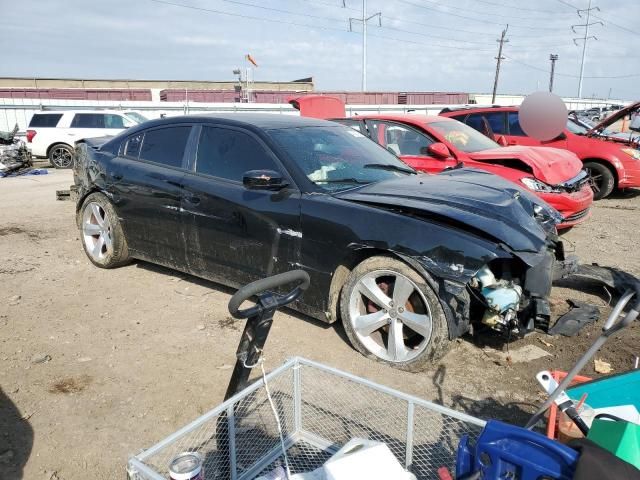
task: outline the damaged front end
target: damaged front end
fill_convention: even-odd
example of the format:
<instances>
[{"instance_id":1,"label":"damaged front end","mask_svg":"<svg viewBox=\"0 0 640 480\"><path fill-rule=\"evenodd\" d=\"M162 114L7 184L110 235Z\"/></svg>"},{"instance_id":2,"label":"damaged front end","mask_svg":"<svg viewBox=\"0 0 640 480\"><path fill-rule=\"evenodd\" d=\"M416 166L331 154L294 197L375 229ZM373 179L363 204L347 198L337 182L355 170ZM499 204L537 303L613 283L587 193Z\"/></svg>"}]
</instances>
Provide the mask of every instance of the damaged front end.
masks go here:
<instances>
[{"instance_id":1,"label":"damaged front end","mask_svg":"<svg viewBox=\"0 0 640 480\"><path fill-rule=\"evenodd\" d=\"M523 335L536 329L548 331L551 318L551 311L549 301L553 280L567 275L574 271L577 264L577 258L565 258L562 242L551 235L546 250L536 254L516 255L509 261L502 260L491 262L478 270L468 284L475 307L472 311L476 313L474 320L494 330L510 335Z\"/></svg>"},{"instance_id":2,"label":"damaged front end","mask_svg":"<svg viewBox=\"0 0 640 480\"><path fill-rule=\"evenodd\" d=\"M31 154L23 140L17 137L18 128L17 124L12 131L8 132L0 131L0 177L18 175L31 169L32 163Z\"/></svg>"}]
</instances>

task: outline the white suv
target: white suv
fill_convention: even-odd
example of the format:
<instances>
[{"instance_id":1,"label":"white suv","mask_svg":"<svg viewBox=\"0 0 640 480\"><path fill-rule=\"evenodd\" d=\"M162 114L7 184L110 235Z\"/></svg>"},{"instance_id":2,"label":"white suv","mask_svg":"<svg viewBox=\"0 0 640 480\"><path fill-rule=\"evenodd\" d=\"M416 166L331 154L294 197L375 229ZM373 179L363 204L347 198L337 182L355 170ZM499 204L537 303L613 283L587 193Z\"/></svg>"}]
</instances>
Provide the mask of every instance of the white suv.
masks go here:
<instances>
[{"instance_id":1,"label":"white suv","mask_svg":"<svg viewBox=\"0 0 640 480\"><path fill-rule=\"evenodd\" d=\"M57 168L71 168L73 159L73 146L76 141L85 138L99 137L109 135L115 135L129 127L141 123L144 117L136 112L114 111L101 110L97 111L73 111L46 111L34 113L29 123L26 135L27 143L34 157L49 158L51 164Z\"/></svg>"}]
</instances>

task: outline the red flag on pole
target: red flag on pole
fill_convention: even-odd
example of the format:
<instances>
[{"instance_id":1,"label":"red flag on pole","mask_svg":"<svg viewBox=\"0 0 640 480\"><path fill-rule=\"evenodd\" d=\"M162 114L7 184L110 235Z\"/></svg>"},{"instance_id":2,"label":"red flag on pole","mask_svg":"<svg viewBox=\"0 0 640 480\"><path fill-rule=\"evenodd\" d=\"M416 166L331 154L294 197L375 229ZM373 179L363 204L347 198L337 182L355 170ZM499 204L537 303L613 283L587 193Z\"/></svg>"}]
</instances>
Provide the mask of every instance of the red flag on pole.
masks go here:
<instances>
[{"instance_id":1,"label":"red flag on pole","mask_svg":"<svg viewBox=\"0 0 640 480\"><path fill-rule=\"evenodd\" d=\"M250 54L247 54L246 56L246 60L253 64L256 67L258 67L258 65L254 59Z\"/></svg>"}]
</instances>

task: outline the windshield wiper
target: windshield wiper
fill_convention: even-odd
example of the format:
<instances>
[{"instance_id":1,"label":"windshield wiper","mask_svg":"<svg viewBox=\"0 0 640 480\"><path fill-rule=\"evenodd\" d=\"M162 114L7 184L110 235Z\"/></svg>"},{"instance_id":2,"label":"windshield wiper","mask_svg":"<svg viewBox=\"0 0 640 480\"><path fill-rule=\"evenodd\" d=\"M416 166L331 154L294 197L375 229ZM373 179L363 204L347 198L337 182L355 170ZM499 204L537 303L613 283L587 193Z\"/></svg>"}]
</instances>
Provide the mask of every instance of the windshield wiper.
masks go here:
<instances>
[{"instance_id":1,"label":"windshield wiper","mask_svg":"<svg viewBox=\"0 0 640 480\"><path fill-rule=\"evenodd\" d=\"M407 168L391 164L375 164L371 163L373 164L365 164L363 168L380 169L385 170L389 170L398 171L406 173L415 173L414 170Z\"/></svg>"},{"instance_id":2,"label":"windshield wiper","mask_svg":"<svg viewBox=\"0 0 640 480\"><path fill-rule=\"evenodd\" d=\"M368 184L372 182L370 181L364 181L353 178L345 178L341 179L332 179L320 180L316 180L313 182L317 184L336 183L349 183L364 184Z\"/></svg>"}]
</instances>

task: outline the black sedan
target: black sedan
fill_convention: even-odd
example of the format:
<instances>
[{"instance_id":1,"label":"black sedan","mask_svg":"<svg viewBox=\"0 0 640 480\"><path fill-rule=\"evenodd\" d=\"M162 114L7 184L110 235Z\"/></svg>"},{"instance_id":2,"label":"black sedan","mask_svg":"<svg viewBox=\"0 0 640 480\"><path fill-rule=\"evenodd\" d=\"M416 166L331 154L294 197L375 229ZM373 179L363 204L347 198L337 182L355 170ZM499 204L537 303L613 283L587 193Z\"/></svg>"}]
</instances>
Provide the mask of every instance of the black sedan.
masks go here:
<instances>
[{"instance_id":1,"label":"black sedan","mask_svg":"<svg viewBox=\"0 0 640 480\"><path fill-rule=\"evenodd\" d=\"M461 168L434 175L418 174L390 153L355 130L332 122L282 115L239 114L177 117L146 122L106 141L89 140L78 143L74 175L78 192L77 219L85 252L96 267L113 268L134 257L236 287L259 278L296 268L308 271L312 285L294 308L326 323L341 320L353 346L363 354L404 369L417 370L444 353L450 340L470 330L473 321L507 333L522 333L548 320L551 274L555 260L562 257L562 247L555 234L556 212L515 186L488 173Z\"/></svg>"}]
</instances>

